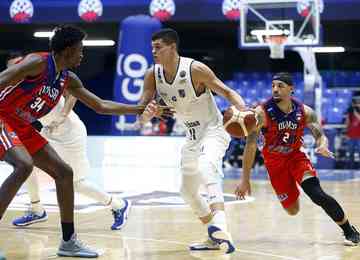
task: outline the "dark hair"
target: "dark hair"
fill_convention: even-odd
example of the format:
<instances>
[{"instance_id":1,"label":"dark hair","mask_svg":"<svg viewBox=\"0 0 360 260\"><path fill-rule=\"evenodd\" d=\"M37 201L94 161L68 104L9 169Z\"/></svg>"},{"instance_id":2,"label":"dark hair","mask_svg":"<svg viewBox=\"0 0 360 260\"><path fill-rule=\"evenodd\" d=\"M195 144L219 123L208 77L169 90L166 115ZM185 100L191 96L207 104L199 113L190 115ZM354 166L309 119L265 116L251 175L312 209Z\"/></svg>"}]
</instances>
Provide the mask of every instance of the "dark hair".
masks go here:
<instances>
[{"instance_id":1,"label":"dark hair","mask_svg":"<svg viewBox=\"0 0 360 260\"><path fill-rule=\"evenodd\" d=\"M167 44L170 44L175 43L178 50L179 46L179 39L178 35L176 31L170 28L165 28L167 29L162 29L152 34L152 41L154 41L160 39Z\"/></svg>"},{"instance_id":2,"label":"dark hair","mask_svg":"<svg viewBox=\"0 0 360 260\"><path fill-rule=\"evenodd\" d=\"M21 57L25 56L23 55L25 54L21 51L15 50L17 51L10 51L6 56L6 63L10 60Z\"/></svg>"},{"instance_id":3,"label":"dark hair","mask_svg":"<svg viewBox=\"0 0 360 260\"><path fill-rule=\"evenodd\" d=\"M68 47L71 47L79 43L86 37L86 33L82 30L76 27L69 25L62 25L57 27L53 30L54 34L51 38L50 41L50 50L56 53L58 53L64 50Z\"/></svg>"},{"instance_id":4,"label":"dark hair","mask_svg":"<svg viewBox=\"0 0 360 260\"><path fill-rule=\"evenodd\" d=\"M286 72L278 72L280 73L276 73L273 77L272 80L278 80L283 82L287 84L288 85L293 86L293 82L292 75L290 73Z\"/></svg>"}]
</instances>

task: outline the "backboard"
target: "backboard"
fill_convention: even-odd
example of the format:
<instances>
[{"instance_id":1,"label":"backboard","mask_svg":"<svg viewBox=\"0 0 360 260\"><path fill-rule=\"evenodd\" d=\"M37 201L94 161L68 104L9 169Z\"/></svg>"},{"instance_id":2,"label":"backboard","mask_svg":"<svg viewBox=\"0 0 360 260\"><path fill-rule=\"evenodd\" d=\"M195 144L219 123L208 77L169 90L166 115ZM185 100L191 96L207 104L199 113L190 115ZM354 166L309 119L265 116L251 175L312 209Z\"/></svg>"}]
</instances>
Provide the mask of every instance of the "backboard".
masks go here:
<instances>
[{"instance_id":1,"label":"backboard","mask_svg":"<svg viewBox=\"0 0 360 260\"><path fill-rule=\"evenodd\" d=\"M281 36L286 40L282 43L286 46L317 46L321 44L320 25L320 14L323 8L323 0L242 0L240 3L240 48L257 48L268 47L273 36Z\"/></svg>"}]
</instances>

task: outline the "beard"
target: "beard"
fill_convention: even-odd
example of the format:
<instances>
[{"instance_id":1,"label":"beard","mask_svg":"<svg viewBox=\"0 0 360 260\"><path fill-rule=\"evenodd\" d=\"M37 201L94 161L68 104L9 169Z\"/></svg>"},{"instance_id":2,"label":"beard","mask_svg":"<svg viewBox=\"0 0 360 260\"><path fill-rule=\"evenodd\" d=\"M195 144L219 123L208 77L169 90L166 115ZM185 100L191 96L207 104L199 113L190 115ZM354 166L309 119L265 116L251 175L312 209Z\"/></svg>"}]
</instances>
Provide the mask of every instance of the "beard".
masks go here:
<instances>
[{"instance_id":1,"label":"beard","mask_svg":"<svg viewBox=\"0 0 360 260\"><path fill-rule=\"evenodd\" d=\"M276 102L274 103L279 103L283 100L279 97L273 97L273 100Z\"/></svg>"}]
</instances>

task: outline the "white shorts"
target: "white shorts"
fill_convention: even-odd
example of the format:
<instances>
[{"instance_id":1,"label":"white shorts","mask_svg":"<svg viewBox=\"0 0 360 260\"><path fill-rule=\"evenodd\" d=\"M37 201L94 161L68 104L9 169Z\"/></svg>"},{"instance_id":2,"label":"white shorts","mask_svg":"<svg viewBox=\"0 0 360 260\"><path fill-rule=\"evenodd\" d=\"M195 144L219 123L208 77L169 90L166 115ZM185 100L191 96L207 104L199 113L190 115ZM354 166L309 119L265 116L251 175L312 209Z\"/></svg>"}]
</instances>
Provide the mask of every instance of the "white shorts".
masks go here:
<instances>
[{"instance_id":1,"label":"white shorts","mask_svg":"<svg viewBox=\"0 0 360 260\"><path fill-rule=\"evenodd\" d=\"M85 125L75 113L76 112L71 111L69 115L63 123L51 133L44 127L41 132L42 136L48 140L50 144L64 161L70 165L73 170L74 174L74 182L85 178L87 174L90 170L90 165L88 160L86 151L87 147L87 133Z\"/></svg>"},{"instance_id":2,"label":"white shorts","mask_svg":"<svg viewBox=\"0 0 360 260\"><path fill-rule=\"evenodd\" d=\"M231 139L229 135L222 126L217 126L219 127L205 129L204 133L200 139L195 141L188 139L182 149L181 160L181 168L182 174L199 174L199 160L205 159L215 165L216 172L210 172L205 176L204 181L208 183L220 182L223 177L222 166L222 161ZM183 167L185 166L191 166L189 167Z\"/></svg>"}]
</instances>

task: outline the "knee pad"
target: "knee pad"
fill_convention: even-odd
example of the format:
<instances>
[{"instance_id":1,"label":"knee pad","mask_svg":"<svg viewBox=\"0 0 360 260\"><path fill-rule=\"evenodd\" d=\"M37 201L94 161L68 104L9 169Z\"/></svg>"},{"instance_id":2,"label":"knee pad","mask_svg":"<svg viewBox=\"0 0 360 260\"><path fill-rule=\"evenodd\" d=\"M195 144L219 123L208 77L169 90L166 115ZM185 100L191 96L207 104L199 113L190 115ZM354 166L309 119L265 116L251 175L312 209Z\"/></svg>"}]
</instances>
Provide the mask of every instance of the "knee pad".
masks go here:
<instances>
[{"instance_id":1,"label":"knee pad","mask_svg":"<svg viewBox=\"0 0 360 260\"><path fill-rule=\"evenodd\" d=\"M180 169L183 175L197 175L199 170L198 167L198 162L196 159L188 158L182 158L181 163Z\"/></svg>"},{"instance_id":2,"label":"knee pad","mask_svg":"<svg viewBox=\"0 0 360 260\"><path fill-rule=\"evenodd\" d=\"M200 184L200 177L197 175L183 175L182 180L182 182L180 190L181 195L184 200L192 209L197 216L202 217L207 216L211 212L208 204L205 199L201 196L199 192Z\"/></svg>"},{"instance_id":3,"label":"knee pad","mask_svg":"<svg viewBox=\"0 0 360 260\"><path fill-rule=\"evenodd\" d=\"M328 195L323 191L320 185L318 178L314 177L307 179L301 183L301 186L304 191L310 198L314 203L320 206L326 201Z\"/></svg>"},{"instance_id":4,"label":"knee pad","mask_svg":"<svg viewBox=\"0 0 360 260\"><path fill-rule=\"evenodd\" d=\"M207 185L211 183L217 183L221 182L222 178L222 171L219 167L216 162L212 162L212 161L205 157L200 157L199 160L199 171L203 179L203 182Z\"/></svg>"},{"instance_id":5,"label":"knee pad","mask_svg":"<svg viewBox=\"0 0 360 260\"><path fill-rule=\"evenodd\" d=\"M341 207L335 199L323 191L320 185L318 178L314 177L306 180L301 183L301 186L304 191L311 199L314 203L323 208L328 215L336 222L342 221L344 219L345 215L345 214Z\"/></svg>"}]
</instances>

